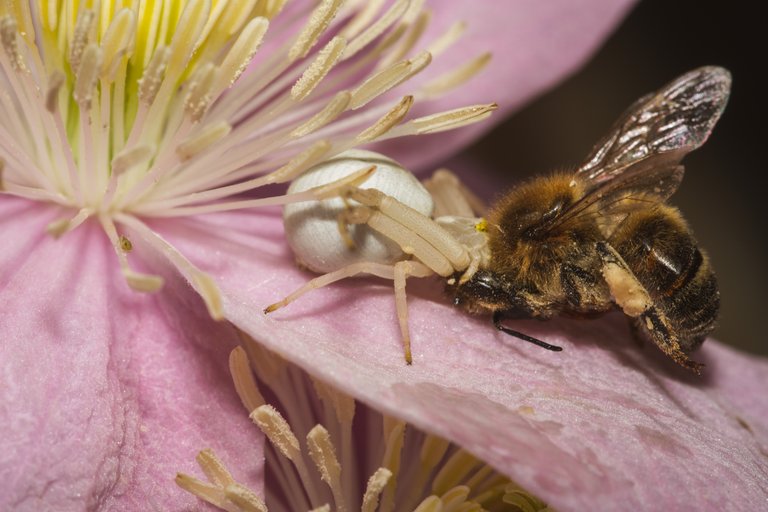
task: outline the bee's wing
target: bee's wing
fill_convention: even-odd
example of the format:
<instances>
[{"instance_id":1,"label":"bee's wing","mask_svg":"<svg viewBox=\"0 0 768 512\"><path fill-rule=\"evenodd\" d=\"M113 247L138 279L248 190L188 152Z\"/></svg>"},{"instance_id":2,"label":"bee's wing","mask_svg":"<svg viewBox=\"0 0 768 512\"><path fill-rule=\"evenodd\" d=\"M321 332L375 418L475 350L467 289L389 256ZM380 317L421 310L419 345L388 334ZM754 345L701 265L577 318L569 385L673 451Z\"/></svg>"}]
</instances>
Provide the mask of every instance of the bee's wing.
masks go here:
<instances>
[{"instance_id":1,"label":"bee's wing","mask_svg":"<svg viewBox=\"0 0 768 512\"><path fill-rule=\"evenodd\" d=\"M616 122L607 136L597 144L589 156L574 175L574 180L585 184L587 192L601 187L604 183L638 171L638 166L647 170L663 167L675 168L682 158L705 142L725 107L730 92L731 80L729 71L719 67L702 67L684 74L656 92L643 97L632 105ZM652 172L644 180L641 175L629 180L637 187L647 186L646 192L658 187ZM679 184L680 175L676 184L668 178L661 192L662 201L674 192Z\"/></svg>"},{"instance_id":2,"label":"bee's wing","mask_svg":"<svg viewBox=\"0 0 768 512\"><path fill-rule=\"evenodd\" d=\"M680 163L684 156L705 142L723 111L729 95L731 79L729 71L718 67L703 67L682 75L656 93L645 96L636 102L621 116L607 136L595 148L586 161L574 175L574 184L584 186L583 196L550 222L546 229L562 225L580 215L599 215L603 217L613 217L616 222L632 210L665 200L672 195L682 181L684 171Z\"/></svg>"}]
</instances>

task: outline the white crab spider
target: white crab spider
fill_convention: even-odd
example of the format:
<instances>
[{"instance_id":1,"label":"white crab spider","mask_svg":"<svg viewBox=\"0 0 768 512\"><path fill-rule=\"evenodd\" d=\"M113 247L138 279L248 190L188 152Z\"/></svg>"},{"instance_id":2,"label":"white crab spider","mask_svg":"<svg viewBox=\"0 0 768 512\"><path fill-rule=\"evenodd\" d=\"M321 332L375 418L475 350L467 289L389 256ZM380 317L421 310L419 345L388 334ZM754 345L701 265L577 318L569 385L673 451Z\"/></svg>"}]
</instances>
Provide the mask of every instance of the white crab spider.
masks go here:
<instances>
[{"instance_id":1,"label":"white crab spider","mask_svg":"<svg viewBox=\"0 0 768 512\"><path fill-rule=\"evenodd\" d=\"M407 363L412 363L405 286L407 277L426 277L437 274L451 281L458 276L461 282L470 278L480 266L486 264L490 256L482 219L474 217L485 208L476 197L460 185L451 172L440 170L422 185L413 175L391 159L369 151L351 150L315 167L293 181L287 193L295 194L331 185L337 196L329 199L287 204L284 209L284 221L286 236L299 264L322 275L312 280L280 301L266 308L264 313L270 313L288 304L304 294L342 279L362 274L373 275L394 281L396 309ZM375 166L375 172L349 183L340 184L352 174ZM435 211L441 216L432 218Z\"/></svg>"}]
</instances>

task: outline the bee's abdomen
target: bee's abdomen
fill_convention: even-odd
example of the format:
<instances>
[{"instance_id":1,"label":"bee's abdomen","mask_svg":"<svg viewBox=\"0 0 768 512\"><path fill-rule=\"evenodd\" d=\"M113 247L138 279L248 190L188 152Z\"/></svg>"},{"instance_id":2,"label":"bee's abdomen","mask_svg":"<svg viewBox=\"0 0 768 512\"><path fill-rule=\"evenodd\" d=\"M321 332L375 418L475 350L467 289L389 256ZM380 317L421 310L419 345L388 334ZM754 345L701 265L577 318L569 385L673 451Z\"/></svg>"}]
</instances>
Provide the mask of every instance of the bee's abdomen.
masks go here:
<instances>
[{"instance_id":1,"label":"bee's abdomen","mask_svg":"<svg viewBox=\"0 0 768 512\"><path fill-rule=\"evenodd\" d=\"M646 288L657 307L663 311L676 330L684 350L691 351L713 330L719 309L719 292L716 279L706 254L700 250L688 227L676 208L665 205L661 205L655 208L631 214L622 224L613 236L611 242L638 279Z\"/></svg>"}]
</instances>

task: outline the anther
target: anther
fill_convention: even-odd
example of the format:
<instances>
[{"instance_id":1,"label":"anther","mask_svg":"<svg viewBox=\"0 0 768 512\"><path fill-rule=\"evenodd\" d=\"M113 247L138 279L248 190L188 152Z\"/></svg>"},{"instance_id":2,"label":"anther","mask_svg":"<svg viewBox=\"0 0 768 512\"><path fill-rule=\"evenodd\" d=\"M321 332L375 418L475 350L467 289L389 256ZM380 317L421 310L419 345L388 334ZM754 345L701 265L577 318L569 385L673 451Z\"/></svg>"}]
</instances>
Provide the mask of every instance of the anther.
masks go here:
<instances>
[{"instance_id":1,"label":"anther","mask_svg":"<svg viewBox=\"0 0 768 512\"><path fill-rule=\"evenodd\" d=\"M164 286L164 280L161 276L138 273L126 268L125 267L122 272L125 279L130 288L136 291L147 293L153 293L158 291Z\"/></svg>"},{"instance_id":2,"label":"anther","mask_svg":"<svg viewBox=\"0 0 768 512\"><path fill-rule=\"evenodd\" d=\"M327 28L338 12L339 8L344 4L344 0L323 0L315 9L291 48L288 55L291 62L297 59L305 57L316 43L318 39Z\"/></svg>"},{"instance_id":3,"label":"anther","mask_svg":"<svg viewBox=\"0 0 768 512\"><path fill-rule=\"evenodd\" d=\"M314 462L321 475L322 480L329 486L333 495L337 510L340 512L346 511L346 505L343 493L340 479L341 471L341 467L336 456L335 450L328 432L323 426L318 424L307 434L307 442L310 456Z\"/></svg>"},{"instance_id":4,"label":"anther","mask_svg":"<svg viewBox=\"0 0 768 512\"><path fill-rule=\"evenodd\" d=\"M194 268L190 276L193 287L201 296L211 317L215 320L222 320L224 316L223 313L223 307L221 295L217 285L209 275Z\"/></svg>"},{"instance_id":5,"label":"anther","mask_svg":"<svg viewBox=\"0 0 768 512\"><path fill-rule=\"evenodd\" d=\"M359 35L350 42L343 55L344 60L349 59L379 36L399 18L405 13L409 6L410 0L397 0L386 13L385 13Z\"/></svg>"},{"instance_id":6,"label":"anther","mask_svg":"<svg viewBox=\"0 0 768 512\"><path fill-rule=\"evenodd\" d=\"M375 123L356 136L356 141L360 144L373 141L385 134L400 123L405 117L413 104L414 100L413 96L409 96L404 97L391 109Z\"/></svg>"},{"instance_id":7,"label":"anther","mask_svg":"<svg viewBox=\"0 0 768 512\"><path fill-rule=\"evenodd\" d=\"M315 143L311 146L294 157L288 162L276 171L269 175L269 183L281 183L292 179L306 169L320 162L330 150L332 146L330 142L326 140L322 140Z\"/></svg>"},{"instance_id":8,"label":"anther","mask_svg":"<svg viewBox=\"0 0 768 512\"><path fill-rule=\"evenodd\" d=\"M227 52L225 57L219 68L219 73L217 73L217 82L214 88L214 94L217 94L235 82L245 69L260 46L269 25L269 21L266 18L258 17L251 20L238 37L231 49Z\"/></svg>"},{"instance_id":9,"label":"anther","mask_svg":"<svg viewBox=\"0 0 768 512\"><path fill-rule=\"evenodd\" d=\"M63 72L57 69L51 73L49 77L45 94L45 105L47 110L51 113L55 113L58 106L58 99L59 93L65 81L65 76Z\"/></svg>"},{"instance_id":10,"label":"anther","mask_svg":"<svg viewBox=\"0 0 768 512\"><path fill-rule=\"evenodd\" d=\"M254 410L249 416L259 427L278 451L286 458L294 462L300 459L301 455L298 440L292 431L288 423L276 409L270 405L262 405Z\"/></svg>"},{"instance_id":11,"label":"anther","mask_svg":"<svg viewBox=\"0 0 768 512\"><path fill-rule=\"evenodd\" d=\"M409 123L415 128L415 134L435 133L443 131L450 130L480 121L488 117L492 112L498 108L498 104L493 103L489 104L469 106L439 113L415 119Z\"/></svg>"},{"instance_id":12,"label":"anther","mask_svg":"<svg viewBox=\"0 0 768 512\"><path fill-rule=\"evenodd\" d=\"M225 497L237 506L241 510L245 512L267 512L267 508L265 503L259 496L249 489L237 482L226 487L225 492Z\"/></svg>"},{"instance_id":13,"label":"anther","mask_svg":"<svg viewBox=\"0 0 768 512\"><path fill-rule=\"evenodd\" d=\"M98 76L102 60L102 50L94 43L90 43L82 53L80 64L77 73L75 87L73 93L73 97L82 110L88 110L90 107Z\"/></svg>"},{"instance_id":14,"label":"anther","mask_svg":"<svg viewBox=\"0 0 768 512\"><path fill-rule=\"evenodd\" d=\"M124 149L111 160L111 173L118 176L137 165L147 162L155 153L155 147L143 144Z\"/></svg>"},{"instance_id":15,"label":"anther","mask_svg":"<svg viewBox=\"0 0 768 512\"><path fill-rule=\"evenodd\" d=\"M266 403L259 390L253 375L252 369L249 363L248 356L243 347L237 347L230 352L229 363L229 367L233 380L236 391L247 411L252 411Z\"/></svg>"},{"instance_id":16,"label":"anther","mask_svg":"<svg viewBox=\"0 0 768 512\"><path fill-rule=\"evenodd\" d=\"M450 71L425 85L422 89L428 97L433 97L441 95L463 84L482 71L490 61L492 56L491 53L485 53L459 67Z\"/></svg>"},{"instance_id":17,"label":"anther","mask_svg":"<svg viewBox=\"0 0 768 512\"><path fill-rule=\"evenodd\" d=\"M232 126L227 122L222 120L216 123L207 125L197 133L189 137L179 144L176 149L176 153L182 161L187 160L200 153L223 138L231 132Z\"/></svg>"},{"instance_id":18,"label":"anther","mask_svg":"<svg viewBox=\"0 0 768 512\"><path fill-rule=\"evenodd\" d=\"M346 46L346 39L337 36L332 39L318 54L314 60L291 89L291 98L297 101L301 101L308 96L339 60Z\"/></svg>"},{"instance_id":19,"label":"anther","mask_svg":"<svg viewBox=\"0 0 768 512\"><path fill-rule=\"evenodd\" d=\"M139 85L139 98L144 104L148 105L152 103L161 85L170 56L170 49L165 46L159 46L155 51L140 80L138 81Z\"/></svg>"},{"instance_id":20,"label":"anther","mask_svg":"<svg viewBox=\"0 0 768 512\"><path fill-rule=\"evenodd\" d=\"M212 484L222 487L226 487L236 482L223 463L215 454L211 449L204 449L197 454L196 461L209 480Z\"/></svg>"},{"instance_id":21,"label":"anther","mask_svg":"<svg viewBox=\"0 0 768 512\"><path fill-rule=\"evenodd\" d=\"M352 100L349 108L354 110L364 106L377 97L407 80L426 67L431 60L431 55L425 52L420 54L412 60L402 61L391 66L370 77L358 87L352 91Z\"/></svg>"},{"instance_id":22,"label":"anther","mask_svg":"<svg viewBox=\"0 0 768 512\"><path fill-rule=\"evenodd\" d=\"M306 121L292 130L289 136L292 138L300 138L310 134L321 128L331 122L347 109L352 97L350 91L341 91L334 96L322 109Z\"/></svg>"},{"instance_id":23,"label":"anther","mask_svg":"<svg viewBox=\"0 0 768 512\"><path fill-rule=\"evenodd\" d=\"M17 72L26 71L28 70L19 51L17 36L18 34L18 26L16 20L11 15L6 15L0 22L0 38L3 48L11 63L12 68Z\"/></svg>"},{"instance_id":24,"label":"anther","mask_svg":"<svg viewBox=\"0 0 768 512\"><path fill-rule=\"evenodd\" d=\"M217 73L217 69L212 63L208 62L200 66L194 73L188 84L188 91L184 101L185 110L193 122L199 121L208 108L212 99L212 90L216 81Z\"/></svg>"},{"instance_id":25,"label":"anther","mask_svg":"<svg viewBox=\"0 0 768 512\"><path fill-rule=\"evenodd\" d=\"M116 68L115 64L119 62L122 57L127 55L129 50L133 44L135 33L135 14L133 10L128 8L123 8L116 13L109 26L101 42L104 58L100 76L106 78L113 74Z\"/></svg>"},{"instance_id":26,"label":"anther","mask_svg":"<svg viewBox=\"0 0 768 512\"><path fill-rule=\"evenodd\" d=\"M95 20L95 12L90 9L82 9L78 14L70 47L69 64L74 73L78 73L81 65L81 59L86 48L88 46Z\"/></svg>"},{"instance_id":27,"label":"anther","mask_svg":"<svg viewBox=\"0 0 768 512\"><path fill-rule=\"evenodd\" d=\"M379 467L369 479L367 484L362 503L361 512L375 512L379 502L379 498L383 490L386 486L392 476L392 472L385 468Z\"/></svg>"}]
</instances>

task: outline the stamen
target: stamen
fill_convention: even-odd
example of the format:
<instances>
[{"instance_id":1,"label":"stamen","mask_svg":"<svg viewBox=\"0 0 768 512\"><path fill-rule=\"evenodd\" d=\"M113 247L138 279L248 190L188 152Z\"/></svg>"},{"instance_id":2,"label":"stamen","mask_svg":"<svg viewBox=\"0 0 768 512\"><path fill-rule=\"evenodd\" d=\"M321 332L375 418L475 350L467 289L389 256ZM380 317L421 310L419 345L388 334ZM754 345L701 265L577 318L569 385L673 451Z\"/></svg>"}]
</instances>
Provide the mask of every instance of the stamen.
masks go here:
<instances>
[{"instance_id":1,"label":"stamen","mask_svg":"<svg viewBox=\"0 0 768 512\"><path fill-rule=\"evenodd\" d=\"M453 129L472 124L488 117L492 112L498 108L497 104L493 103L491 104L470 106L444 112L415 119L407 123L415 128L414 133L419 134L435 133Z\"/></svg>"},{"instance_id":2,"label":"stamen","mask_svg":"<svg viewBox=\"0 0 768 512\"><path fill-rule=\"evenodd\" d=\"M89 42L94 27L95 13L92 9L82 9L78 14L70 47L69 63L72 70L79 74L79 70L81 65L81 58Z\"/></svg>"},{"instance_id":3,"label":"stamen","mask_svg":"<svg viewBox=\"0 0 768 512\"><path fill-rule=\"evenodd\" d=\"M184 101L185 111L193 122L199 121L208 108L212 99L211 91L216 80L217 70L211 63L206 63L198 68L195 72L188 85L188 92Z\"/></svg>"},{"instance_id":4,"label":"stamen","mask_svg":"<svg viewBox=\"0 0 768 512\"><path fill-rule=\"evenodd\" d=\"M45 102L46 110L52 114L56 112L58 105L58 99L60 91L65 81L65 74L56 68L51 74L49 78L45 96Z\"/></svg>"},{"instance_id":5,"label":"stamen","mask_svg":"<svg viewBox=\"0 0 768 512\"><path fill-rule=\"evenodd\" d=\"M84 222L93 212L91 209L85 208L79 211L76 215L70 218L60 219L49 223L46 229L49 235L55 238L58 238L71 231Z\"/></svg>"},{"instance_id":6,"label":"stamen","mask_svg":"<svg viewBox=\"0 0 768 512\"><path fill-rule=\"evenodd\" d=\"M138 273L130 269L128 265L126 254L122 249L123 245L117 232L114 222L109 218L103 215L99 215L99 220L113 247L118 259L122 273L128 285L134 290L147 293L152 293L157 291L162 288L164 281L160 276Z\"/></svg>"},{"instance_id":7,"label":"stamen","mask_svg":"<svg viewBox=\"0 0 768 512\"><path fill-rule=\"evenodd\" d=\"M505 486L504 494L502 499L504 503L510 504L517 507L524 512L535 512L548 510L546 503L523 490L518 488L515 484L510 483Z\"/></svg>"},{"instance_id":8,"label":"stamen","mask_svg":"<svg viewBox=\"0 0 768 512\"><path fill-rule=\"evenodd\" d=\"M457 21L444 33L432 42L426 50L435 57L440 55L461 38L466 30L466 23L463 21Z\"/></svg>"},{"instance_id":9,"label":"stamen","mask_svg":"<svg viewBox=\"0 0 768 512\"><path fill-rule=\"evenodd\" d=\"M390 471L393 476L386 486L382 494L380 512L389 512L394 510L395 497L397 478L399 474L400 468L402 450L404 439L405 423L385 416L383 419L383 435L386 440L384 455L382 461L382 466Z\"/></svg>"},{"instance_id":10,"label":"stamen","mask_svg":"<svg viewBox=\"0 0 768 512\"><path fill-rule=\"evenodd\" d=\"M234 479L222 462L210 449L201 450L196 458L199 465L211 483L220 487L226 487L235 483Z\"/></svg>"},{"instance_id":11,"label":"stamen","mask_svg":"<svg viewBox=\"0 0 768 512\"><path fill-rule=\"evenodd\" d=\"M357 2L363 5L357 11L354 17L350 22L346 24L342 30L341 35L349 39L355 36L367 25L373 20L376 14L385 2L385 0L366 0L368 1Z\"/></svg>"},{"instance_id":12,"label":"stamen","mask_svg":"<svg viewBox=\"0 0 768 512\"><path fill-rule=\"evenodd\" d=\"M211 504L224 510L233 510L226 504L226 499L224 495L224 491L218 487L206 482L204 482L196 478L182 473L178 473L175 478L175 483L181 488Z\"/></svg>"},{"instance_id":13,"label":"stamen","mask_svg":"<svg viewBox=\"0 0 768 512\"><path fill-rule=\"evenodd\" d=\"M310 134L326 125L335 119L347 109L352 97L351 93L346 90L336 94L332 100L326 104L323 109L306 121L291 131L289 137L297 139Z\"/></svg>"},{"instance_id":14,"label":"stamen","mask_svg":"<svg viewBox=\"0 0 768 512\"><path fill-rule=\"evenodd\" d=\"M239 77L247 66L258 49L269 26L269 21L265 18L259 17L251 20L242 31L232 48L226 55L225 59L219 67L218 80L213 89L213 95L216 96L227 87L233 84Z\"/></svg>"},{"instance_id":15,"label":"stamen","mask_svg":"<svg viewBox=\"0 0 768 512\"><path fill-rule=\"evenodd\" d=\"M133 9L123 8L118 11L114 16L102 40L101 45L103 53L103 63L100 75L103 79L113 75L112 63L118 62L123 56L127 56L128 50L134 43L135 31L135 15Z\"/></svg>"},{"instance_id":16,"label":"stamen","mask_svg":"<svg viewBox=\"0 0 768 512\"><path fill-rule=\"evenodd\" d=\"M424 52L412 60L402 61L372 76L352 91L352 100L349 108L354 110L364 106L377 97L387 91L395 87L424 69L431 61L431 54Z\"/></svg>"},{"instance_id":17,"label":"stamen","mask_svg":"<svg viewBox=\"0 0 768 512\"><path fill-rule=\"evenodd\" d=\"M443 509L442 502L439 497L435 496L429 496L421 502L414 512L442 512Z\"/></svg>"},{"instance_id":18,"label":"stamen","mask_svg":"<svg viewBox=\"0 0 768 512\"><path fill-rule=\"evenodd\" d=\"M19 51L17 38L18 28L16 21L12 16L5 16L0 22L0 38L4 50L10 61L12 68L18 72L24 72L28 71L23 59Z\"/></svg>"},{"instance_id":19,"label":"stamen","mask_svg":"<svg viewBox=\"0 0 768 512\"><path fill-rule=\"evenodd\" d=\"M208 148L223 138L230 133L232 128L230 124L224 121L220 121L214 124L207 125L200 131L179 144L176 149L176 153L182 161L190 159Z\"/></svg>"},{"instance_id":20,"label":"stamen","mask_svg":"<svg viewBox=\"0 0 768 512\"><path fill-rule=\"evenodd\" d=\"M156 96L163 81L170 57L171 51L167 46L159 46L155 51L139 82L139 99L146 105L152 104Z\"/></svg>"},{"instance_id":21,"label":"stamen","mask_svg":"<svg viewBox=\"0 0 768 512\"><path fill-rule=\"evenodd\" d=\"M95 89L102 60L102 50L94 43L90 43L81 54L80 65L77 72L75 87L73 93L73 97L83 111L90 109L92 99Z\"/></svg>"},{"instance_id":22,"label":"stamen","mask_svg":"<svg viewBox=\"0 0 768 512\"><path fill-rule=\"evenodd\" d=\"M466 486L456 486L445 493L440 497L444 507L449 510L451 510L466 502L468 495L469 497L470 489Z\"/></svg>"},{"instance_id":23,"label":"stamen","mask_svg":"<svg viewBox=\"0 0 768 512\"><path fill-rule=\"evenodd\" d=\"M179 20L170 45L170 55L167 67L167 73L174 81L185 67L197 44L199 38L204 28L209 15L210 3L205 0L190 0L186 4Z\"/></svg>"},{"instance_id":24,"label":"stamen","mask_svg":"<svg viewBox=\"0 0 768 512\"><path fill-rule=\"evenodd\" d=\"M370 478L368 481L362 503L361 512L375 512L379 502L379 498L383 490L393 476L391 471L390 471L385 468L378 468Z\"/></svg>"},{"instance_id":25,"label":"stamen","mask_svg":"<svg viewBox=\"0 0 768 512\"><path fill-rule=\"evenodd\" d=\"M238 346L230 353L229 362L229 369L232 376L236 391L247 411L252 411L266 403L260 392L253 376L253 372L248 360L248 355L242 347Z\"/></svg>"},{"instance_id":26,"label":"stamen","mask_svg":"<svg viewBox=\"0 0 768 512\"><path fill-rule=\"evenodd\" d=\"M347 508L340 481L341 467L336 456L335 450L331 441L328 431L321 425L316 425L307 435L308 446L310 455L321 475L322 480L329 486L333 495L338 512L346 512Z\"/></svg>"},{"instance_id":27,"label":"stamen","mask_svg":"<svg viewBox=\"0 0 768 512\"><path fill-rule=\"evenodd\" d=\"M207 274L197 268L171 245L159 235L135 217L121 213L115 215L115 220L130 227L138 232L146 242L167 258L189 282L193 288L202 298L207 308L209 315L215 320L223 320L223 307L221 294L214 280Z\"/></svg>"},{"instance_id":28,"label":"stamen","mask_svg":"<svg viewBox=\"0 0 768 512\"><path fill-rule=\"evenodd\" d=\"M326 140L322 140L317 142L307 149L295 156L285 165L269 175L269 183L282 183L291 179L322 160L332 147L330 142Z\"/></svg>"},{"instance_id":29,"label":"stamen","mask_svg":"<svg viewBox=\"0 0 768 512\"><path fill-rule=\"evenodd\" d=\"M369 27L351 41L344 52L343 57L345 61L353 56L388 29L392 24L406 12L409 4L409 0L397 0L387 12L380 17Z\"/></svg>"},{"instance_id":30,"label":"stamen","mask_svg":"<svg viewBox=\"0 0 768 512\"><path fill-rule=\"evenodd\" d=\"M374 141L389 131L400 123L405 117L413 104L414 98L410 95L405 97L389 111L375 123L356 136L356 141L361 144Z\"/></svg>"},{"instance_id":31,"label":"stamen","mask_svg":"<svg viewBox=\"0 0 768 512\"><path fill-rule=\"evenodd\" d=\"M113 158L111 165L111 169L113 176L119 176L133 167L147 162L154 155L156 150L153 146L142 144L125 149Z\"/></svg>"},{"instance_id":32,"label":"stamen","mask_svg":"<svg viewBox=\"0 0 768 512\"><path fill-rule=\"evenodd\" d=\"M291 97L296 101L300 101L308 96L338 61L342 54L346 45L346 39L337 36L332 39L319 53L317 57L305 71L300 78L291 89Z\"/></svg>"},{"instance_id":33,"label":"stamen","mask_svg":"<svg viewBox=\"0 0 768 512\"><path fill-rule=\"evenodd\" d=\"M295 463L301 460L300 446L298 440L285 420L275 408L270 405L263 405L258 407L250 414L250 418L255 422L270 441L280 452L287 459Z\"/></svg>"},{"instance_id":34,"label":"stamen","mask_svg":"<svg viewBox=\"0 0 768 512\"><path fill-rule=\"evenodd\" d=\"M462 480L467 474L479 464L479 461L471 454L463 450L459 450L450 457L435 477L433 481L432 490L437 494L443 494L449 490Z\"/></svg>"},{"instance_id":35,"label":"stamen","mask_svg":"<svg viewBox=\"0 0 768 512\"><path fill-rule=\"evenodd\" d=\"M408 27L407 32L403 31L405 36L400 42L397 49L390 54L381 59L379 66L385 67L404 58L409 53L410 53L426 29L429 23L431 15L430 11L420 11L415 19L408 23L413 26ZM408 17L408 12L402 19L405 24ZM412 2L411 7L415 7L419 2Z\"/></svg>"},{"instance_id":36,"label":"stamen","mask_svg":"<svg viewBox=\"0 0 768 512\"><path fill-rule=\"evenodd\" d=\"M249 489L238 483L234 483L226 487L225 494L226 498L228 499L244 512L267 512L267 508L263 500L256 494Z\"/></svg>"},{"instance_id":37,"label":"stamen","mask_svg":"<svg viewBox=\"0 0 768 512\"><path fill-rule=\"evenodd\" d=\"M291 62L297 59L306 57L309 52L337 14L339 9L343 5L345 0L323 0L315 9L311 15L309 20L306 24L288 53L288 57Z\"/></svg>"},{"instance_id":38,"label":"stamen","mask_svg":"<svg viewBox=\"0 0 768 512\"><path fill-rule=\"evenodd\" d=\"M463 65L441 76L425 85L421 90L426 94L427 98L440 96L460 86L482 71L490 61L492 56L491 53L485 53Z\"/></svg>"}]
</instances>

